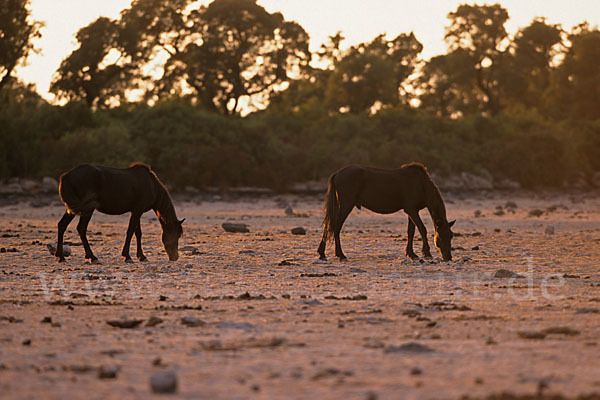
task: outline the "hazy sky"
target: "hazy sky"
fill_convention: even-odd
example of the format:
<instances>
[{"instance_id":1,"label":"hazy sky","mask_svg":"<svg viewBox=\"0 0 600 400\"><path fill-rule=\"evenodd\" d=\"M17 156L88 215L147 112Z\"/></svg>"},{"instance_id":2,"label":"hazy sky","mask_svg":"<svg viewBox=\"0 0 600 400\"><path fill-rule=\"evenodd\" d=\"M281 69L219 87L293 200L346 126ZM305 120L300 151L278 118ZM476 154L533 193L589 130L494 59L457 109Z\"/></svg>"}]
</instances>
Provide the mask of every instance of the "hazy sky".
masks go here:
<instances>
[{"instance_id":1,"label":"hazy sky","mask_svg":"<svg viewBox=\"0 0 600 400\"><path fill-rule=\"evenodd\" d=\"M343 47L370 40L381 33L387 33L390 39L401 33L413 31L424 46L422 57L427 58L445 52L444 29L448 24L447 14L462 4L475 2L453 0L300 0L257 0L270 12L280 11L287 20L296 20L311 36L311 49L316 51L329 35L341 31L346 40L342 43ZM101 15L117 19L121 10L129 7L131 0L31 0L32 16L46 24L42 31L43 37L36 43L41 53L29 57L27 66L17 73L24 81L36 83L39 92L48 99L53 99L47 92L52 76L61 62L76 47L75 33ZM490 4L499 3L508 10L510 18L506 26L511 35L519 28L527 26L535 17L542 16L550 23L560 23L566 30L586 20L593 25L600 25L600 0L499 0L481 2L475 4Z\"/></svg>"}]
</instances>

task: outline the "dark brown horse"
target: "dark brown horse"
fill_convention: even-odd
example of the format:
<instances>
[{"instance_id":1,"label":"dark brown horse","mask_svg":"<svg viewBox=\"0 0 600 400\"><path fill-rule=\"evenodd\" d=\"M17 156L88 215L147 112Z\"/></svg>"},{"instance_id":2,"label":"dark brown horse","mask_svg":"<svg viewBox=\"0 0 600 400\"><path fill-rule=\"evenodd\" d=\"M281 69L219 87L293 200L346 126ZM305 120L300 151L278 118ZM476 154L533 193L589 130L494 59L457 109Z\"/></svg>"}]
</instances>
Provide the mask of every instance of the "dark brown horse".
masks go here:
<instances>
[{"instance_id":1,"label":"dark brown horse","mask_svg":"<svg viewBox=\"0 0 600 400\"><path fill-rule=\"evenodd\" d=\"M145 211L154 210L162 227L162 241L170 261L178 260L178 241L182 234L182 221L178 220L171 198L167 190L149 166L141 163L134 163L130 168L122 169L84 164L80 165L61 175L60 179L59 194L67 210L58 224L58 241L55 254L59 261L64 261L63 250L63 238L68 225L76 215L80 216L77 229L85 250L85 259L94 262L98 261L97 257L93 254L86 236L87 227L94 211L94 209L106 214L119 215L130 211L131 215L122 254L126 262L132 262L129 252L130 242L135 232L137 245L137 258L141 261L147 260L142 250L140 218Z\"/></svg>"},{"instance_id":2,"label":"dark brown horse","mask_svg":"<svg viewBox=\"0 0 600 400\"><path fill-rule=\"evenodd\" d=\"M426 229L419 215L420 209L427 208L433 221L435 229L435 244L440 251L443 260L448 261L452 259L451 251L452 227L456 221L448 222L446 216L446 209L440 193L423 164L411 163L391 170L352 165L341 169L330 176L324 206L325 212L323 237L318 250L321 259L325 259L326 242L333 236L335 243L335 255L342 260L346 259L340 244L340 234L343 224L354 207L364 207L379 214L388 214L403 210L408 216L408 232L406 255L412 259L418 259L413 250L413 239L416 225L424 242L422 250L424 257L431 258Z\"/></svg>"}]
</instances>

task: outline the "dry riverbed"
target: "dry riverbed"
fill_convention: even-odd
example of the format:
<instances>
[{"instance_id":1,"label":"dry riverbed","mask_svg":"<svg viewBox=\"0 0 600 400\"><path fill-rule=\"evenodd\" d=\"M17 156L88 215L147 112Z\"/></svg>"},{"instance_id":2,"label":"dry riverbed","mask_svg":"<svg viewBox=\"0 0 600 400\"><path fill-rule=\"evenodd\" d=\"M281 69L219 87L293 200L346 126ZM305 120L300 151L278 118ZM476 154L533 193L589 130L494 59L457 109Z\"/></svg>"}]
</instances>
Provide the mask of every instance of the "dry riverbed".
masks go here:
<instances>
[{"instance_id":1,"label":"dry riverbed","mask_svg":"<svg viewBox=\"0 0 600 400\"><path fill-rule=\"evenodd\" d=\"M54 198L26 199L0 205L0 397L4 399L72 398L105 399L165 397L154 392L174 392L173 397L195 399L434 399L485 398L503 393L540 398L558 393L565 398L600 398L600 200L598 193L554 194L519 193L464 196L446 195L449 219L456 219L453 262L442 263L437 252L433 261L408 261L404 256L406 217L402 214L384 216L354 209L343 230L342 243L348 262L335 260L332 247L327 248L328 261L318 261L316 251L321 235L321 197L287 195L229 200L174 196L179 218L187 218L178 262L168 262L160 241L160 226L151 212L142 217L143 243L149 262L125 264L119 256L129 217L94 214L87 236L102 265L87 264L73 222L65 236L73 254L61 265L50 254L47 245L55 241L56 225L65 208ZM221 228L224 222L247 223L250 233L228 233ZM430 216L421 212L432 238ZM306 235L291 234L295 227L304 227ZM421 241L415 241L415 251L420 254Z\"/></svg>"}]
</instances>

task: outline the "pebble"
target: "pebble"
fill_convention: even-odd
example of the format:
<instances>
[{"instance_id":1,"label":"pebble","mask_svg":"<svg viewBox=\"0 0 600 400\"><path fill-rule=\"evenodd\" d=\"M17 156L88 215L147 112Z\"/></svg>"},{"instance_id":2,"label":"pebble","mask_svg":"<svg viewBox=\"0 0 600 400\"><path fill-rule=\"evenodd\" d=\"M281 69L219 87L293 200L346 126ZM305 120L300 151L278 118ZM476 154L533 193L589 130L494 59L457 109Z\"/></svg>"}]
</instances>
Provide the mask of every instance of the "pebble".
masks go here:
<instances>
[{"instance_id":1,"label":"pebble","mask_svg":"<svg viewBox=\"0 0 600 400\"><path fill-rule=\"evenodd\" d=\"M177 378L175 372L171 371L166 371L157 373L151 376L150 380L150 384L151 388L154 393L161 393L165 394L170 393L175 393L177 390Z\"/></svg>"},{"instance_id":2,"label":"pebble","mask_svg":"<svg viewBox=\"0 0 600 400\"><path fill-rule=\"evenodd\" d=\"M555 232L555 228L552 226L547 226L544 231L546 235L553 235Z\"/></svg>"},{"instance_id":3,"label":"pebble","mask_svg":"<svg viewBox=\"0 0 600 400\"><path fill-rule=\"evenodd\" d=\"M518 331L517 333L519 337L526 339L543 339L546 337L546 333L545 333L541 331Z\"/></svg>"},{"instance_id":4,"label":"pebble","mask_svg":"<svg viewBox=\"0 0 600 400\"><path fill-rule=\"evenodd\" d=\"M536 208L537 209L534 209L530 210L528 215L531 216L535 217L539 217L545 213L541 210Z\"/></svg>"},{"instance_id":5,"label":"pebble","mask_svg":"<svg viewBox=\"0 0 600 400\"><path fill-rule=\"evenodd\" d=\"M153 316L151 316L145 325L147 327L152 327L157 325L163 322L163 319L159 317Z\"/></svg>"},{"instance_id":6,"label":"pebble","mask_svg":"<svg viewBox=\"0 0 600 400\"><path fill-rule=\"evenodd\" d=\"M500 269L495 272L494 277L495 278L524 278L524 276L516 273L515 272L504 269Z\"/></svg>"},{"instance_id":7,"label":"pebble","mask_svg":"<svg viewBox=\"0 0 600 400\"><path fill-rule=\"evenodd\" d=\"M305 235L306 233L306 229L302 227L296 227L291 230L291 232L292 234L297 235Z\"/></svg>"},{"instance_id":8,"label":"pebble","mask_svg":"<svg viewBox=\"0 0 600 400\"><path fill-rule=\"evenodd\" d=\"M139 319L121 319L119 320L110 320L106 321L107 323L108 324L114 327L125 329L131 329L136 327L144 321L143 319L137 320Z\"/></svg>"},{"instance_id":9,"label":"pebble","mask_svg":"<svg viewBox=\"0 0 600 400\"><path fill-rule=\"evenodd\" d=\"M115 366L102 366L98 369L98 373L97 375L99 379L115 379L119 370L119 367Z\"/></svg>"},{"instance_id":10,"label":"pebble","mask_svg":"<svg viewBox=\"0 0 600 400\"><path fill-rule=\"evenodd\" d=\"M250 232L250 231L247 224L239 223L227 223L227 222L222 224L222 227L225 231L235 233L246 233Z\"/></svg>"},{"instance_id":11,"label":"pebble","mask_svg":"<svg viewBox=\"0 0 600 400\"><path fill-rule=\"evenodd\" d=\"M434 352L433 348L414 342L409 342L399 346L395 346L391 345L386 347L384 350L385 353L401 353L416 354Z\"/></svg>"},{"instance_id":12,"label":"pebble","mask_svg":"<svg viewBox=\"0 0 600 400\"><path fill-rule=\"evenodd\" d=\"M181 323L184 325L191 327L195 327L202 326L206 325L206 322L198 318L190 316L186 316L186 317L181 318Z\"/></svg>"},{"instance_id":13,"label":"pebble","mask_svg":"<svg viewBox=\"0 0 600 400\"><path fill-rule=\"evenodd\" d=\"M69 245L63 245L63 256L66 257L70 256L71 254L71 249ZM46 245L51 255L54 255L56 251L56 245L52 243L49 243Z\"/></svg>"}]
</instances>

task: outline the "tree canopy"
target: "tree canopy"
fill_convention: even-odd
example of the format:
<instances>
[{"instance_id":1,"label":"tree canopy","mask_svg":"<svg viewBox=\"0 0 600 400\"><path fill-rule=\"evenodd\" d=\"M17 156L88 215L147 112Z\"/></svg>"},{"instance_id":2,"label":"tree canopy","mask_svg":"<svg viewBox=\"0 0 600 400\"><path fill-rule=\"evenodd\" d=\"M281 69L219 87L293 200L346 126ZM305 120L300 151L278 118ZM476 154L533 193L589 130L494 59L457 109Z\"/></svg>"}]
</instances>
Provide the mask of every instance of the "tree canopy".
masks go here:
<instances>
[{"instance_id":1,"label":"tree canopy","mask_svg":"<svg viewBox=\"0 0 600 400\"><path fill-rule=\"evenodd\" d=\"M538 17L511 37L505 29L510 14L500 5L461 5L449 13L445 36L448 51L425 61L418 59L423 47L414 33L402 33L391 39L382 34L369 41L344 48L342 32L336 33L313 54L309 49L309 36L299 23L286 20L281 14L268 12L254 0L215 0L207 5L196 0L136 0L115 20L102 17L80 30L77 35L79 47L64 59L50 89L66 101L83 100L91 107L112 107L128 101L141 101L152 105L165 99L184 98L208 111L227 115L269 107L273 110L336 113L368 114L395 107L415 107L438 116L456 118L472 115L493 116L518 105L549 115L577 118L598 118L597 52L598 29L584 24L567 33L562 27Z\"/></svg>"},{"instance_id":2,"label":"tree canopy","mask_svg":"<svg viewBox=\"0 0 600 400\"><path fill-rule=\"evenodd\" d=\"M40 36L41 22L31 21L29 6L29 0L0 0L0 91L4 87L11 78L11 75L19 64L23 62L34 49L33 41Z\"/></svg>"}]
</instances>

